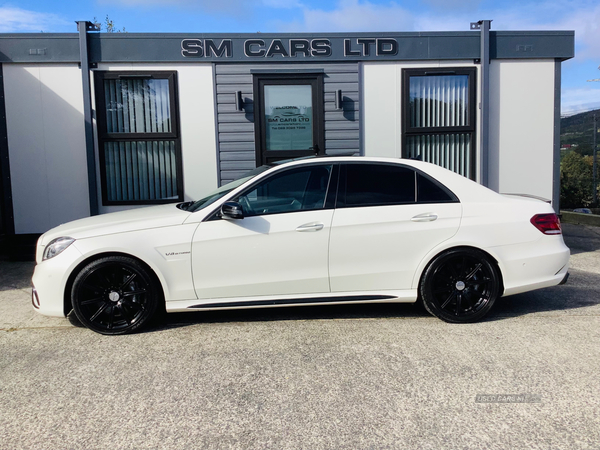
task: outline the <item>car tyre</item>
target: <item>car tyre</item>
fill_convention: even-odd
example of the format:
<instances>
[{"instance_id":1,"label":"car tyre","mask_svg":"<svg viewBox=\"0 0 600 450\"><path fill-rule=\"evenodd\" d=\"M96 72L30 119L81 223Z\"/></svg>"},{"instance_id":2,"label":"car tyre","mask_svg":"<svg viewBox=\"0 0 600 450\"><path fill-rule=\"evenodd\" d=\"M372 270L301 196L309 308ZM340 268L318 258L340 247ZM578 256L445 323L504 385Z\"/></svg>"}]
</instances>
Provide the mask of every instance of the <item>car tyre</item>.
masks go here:
<instances>
[{"instance_id":1,"label":"car tyre","mask_svg":"<svg viewBox=\"0 0 600 450\"><path fill-rule=\"evenodd\" d=\"M73 309L79 321L89 329L104 335L121 335L137 331L147 324L154 316L162 299L160 287L153 274L143 265L133 258L121 256L111 256L98 259L89 263L79 272L74 281L71 292L71 297Z\"/></svg>"},{"instance_id":2,"label":"car tyre","mask_svg":"<svg viewBox=\"0 0 600 450\"><path fill-rule=\"evenodd\" d=\"M419 288L419 294L427 311L440 319L450 323L468 323L475 322L483 318L491 309L494 303L501 293L501 285L499 271L495 263L487 254L475 249L465 248L449 250L436 257L428 266L422 276Z\"/></svg>"}]
</instances>

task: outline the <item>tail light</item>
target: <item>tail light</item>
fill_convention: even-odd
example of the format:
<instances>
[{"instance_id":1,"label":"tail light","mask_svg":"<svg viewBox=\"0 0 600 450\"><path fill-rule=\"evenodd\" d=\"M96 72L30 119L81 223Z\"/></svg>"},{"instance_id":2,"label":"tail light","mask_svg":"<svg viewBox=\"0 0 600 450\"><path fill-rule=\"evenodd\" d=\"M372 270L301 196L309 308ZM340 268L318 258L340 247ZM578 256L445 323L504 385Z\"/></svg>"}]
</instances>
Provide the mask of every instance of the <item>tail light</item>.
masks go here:
<instances>
[{"instance_id":1,"label":"tail light","mask_svg":"<svg viewBox=\"0 0 600 450\"><path fill-rule=\"evenodd\" d=\"M532 217L530 221L535 227L543 233L547 235L554 235L561 234L561 230L560 221L557 214L552 213L548 214L538 214Z\"/></svg>"}]
</instances>

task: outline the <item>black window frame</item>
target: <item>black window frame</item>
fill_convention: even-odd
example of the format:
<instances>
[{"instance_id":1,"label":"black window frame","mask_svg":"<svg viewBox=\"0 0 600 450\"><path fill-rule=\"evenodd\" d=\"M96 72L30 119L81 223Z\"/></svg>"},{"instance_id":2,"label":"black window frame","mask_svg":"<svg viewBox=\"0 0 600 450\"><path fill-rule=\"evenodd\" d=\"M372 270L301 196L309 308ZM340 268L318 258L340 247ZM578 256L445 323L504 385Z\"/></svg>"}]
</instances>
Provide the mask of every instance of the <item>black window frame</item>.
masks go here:
<instances>
[{"instance_id":1,"label":"black window frame","mask_svg":"<svg viewBox=\"0 0 600 450\"><path fill-rule=\"evenodd\" d=\"M477 109L476 72L476 67L447 67L445 68L419 68L403 69L402 74L402 158L409 158L407 146L408 138L415 136L449 134L470 134L470 179L475 180L476 176L476 113ZM455 75L467 75L469 84L468 89L468 120L469 124L464 126L432 127L412 127L410 121L410 77L442 76L444 75L452 76Z\"/></svg>"},{"instance_id":2,"label":"black window frame","mask_svg":"<svg viewBox=\"0 0 600 450\"><path fill-rule=\"evenodd\" d=\"M110 71L96 70L94 74L94 85L96 105L96 120L98 140L98 148L101 177L102 206L131 205L150 205L174 203L183 201L183 168L181 146L181 138L178 103L177 71ZM155 141L157 140L170 140L174 142L176 161L176 177L177 197L165 199L133 200L125 200L117 201L108 199L106 164L104 144L108 142L123 142ZM169 88L169 102L171 126L171 132L151 133L107 133L106 106L104 84L104 80L133 79L141 78L152 79L167 79Z\"/></svg>"},{"instance_id":3,"label":"black window frame","mask_svg":"<svg viewBox=\"0 0 600 450\"><path fill-rule=\"evenodd\" d=\"M367 162L358 161L354 162L348 162L340 163L337 194L335 200L335 209L358 208L381 207L389 207L413 205L453 203L460 203L459 199L450 189L433 177L413 166L401 164L394 164L379 162ZM375 165L386 166L411 170L414 176L414 202L375 203L366 205L346 205L346 168L350 165L357 165L370 166ZM419 201L419 187L418 180L419 176L423 177L441 189L450 198L442 201Z\"/></svg>"},{"instance_id":4,"label":"black window frame","mask_svg":"<svg viewBox=\"0 0 600 450\"><path fill-rule=\"evenodd\" d=\"M289 74L283 73L253 74L254 121L255 127L255 153L257 166L271 163L276 161L308 156L325 154L324 95L324 73L320 72L313 73L299 73ZM302 150L266 150L266 128L264 120L264 85L312 85L313 131L313 139L314 145L312 149Z\"/></svg>"}]
</instances>

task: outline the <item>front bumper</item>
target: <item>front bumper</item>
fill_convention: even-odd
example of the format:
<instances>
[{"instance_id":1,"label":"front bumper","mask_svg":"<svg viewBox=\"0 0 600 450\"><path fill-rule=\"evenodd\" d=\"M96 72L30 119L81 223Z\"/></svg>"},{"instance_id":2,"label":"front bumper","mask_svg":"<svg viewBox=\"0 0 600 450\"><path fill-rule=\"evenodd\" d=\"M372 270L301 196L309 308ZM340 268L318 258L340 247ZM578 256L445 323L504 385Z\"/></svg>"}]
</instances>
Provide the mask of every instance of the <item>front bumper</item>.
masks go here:
<instances>
[{"instance_id":1,"label":"front bumper","mask_svg":"<svg viewBox=\"0 0 600 450\"><path fill-rule=\"evenodd\" d=\"M60 254L53 258L36 264L32 280L32 304L35 311L48 316L61 317L65 317L64 299L65 291L69 276L82 256L81 252L72 244Z\"/></svg>"}]
</instances>

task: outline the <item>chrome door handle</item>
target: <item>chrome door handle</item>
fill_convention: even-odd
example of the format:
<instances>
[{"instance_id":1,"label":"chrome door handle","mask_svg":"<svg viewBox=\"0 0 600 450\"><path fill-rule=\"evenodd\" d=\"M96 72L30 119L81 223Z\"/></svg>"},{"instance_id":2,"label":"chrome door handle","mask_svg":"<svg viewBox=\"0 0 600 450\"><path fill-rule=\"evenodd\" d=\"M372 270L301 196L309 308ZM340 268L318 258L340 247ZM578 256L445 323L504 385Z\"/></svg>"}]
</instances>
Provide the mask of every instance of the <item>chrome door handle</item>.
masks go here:
<instances>
[{"instance_id":1,"label":"chrome door handle","mask_svg":"<svg viewBox=\"0 0 600 450\"><path fill-rule=\"evenodd\" d=\"M423 214L417 215L411 218L411 221L416 222L426 222L435 221L438 217L438 215L434 213L425 213Z\"/></svg>"},{"instance_id":2,"label":"chrome door handle","mask_svg":"<svg viewBox=\"0 0 600 450\"><path fill-rule=\"evenodd\" d=\"M318 231L324 228L324 224L319 222L312 222L297 227L295 231L303 232L313 231L312 232Z\"/></svg>"}]
</instances>

